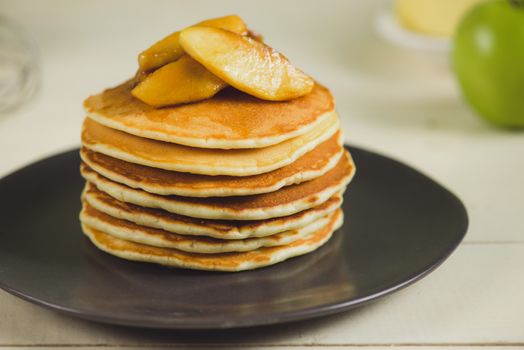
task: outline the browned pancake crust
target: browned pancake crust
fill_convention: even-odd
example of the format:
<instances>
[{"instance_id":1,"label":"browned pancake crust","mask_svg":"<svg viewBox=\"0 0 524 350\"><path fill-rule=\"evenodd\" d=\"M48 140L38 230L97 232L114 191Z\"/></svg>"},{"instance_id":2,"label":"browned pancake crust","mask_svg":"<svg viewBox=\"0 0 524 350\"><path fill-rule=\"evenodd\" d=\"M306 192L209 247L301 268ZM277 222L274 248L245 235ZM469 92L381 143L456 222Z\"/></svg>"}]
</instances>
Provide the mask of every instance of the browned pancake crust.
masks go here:
<instances>
[{"instance_id":1,"label":"browned pancake crust","mask_svg":"<svg viewBox=\"0 0 524 350\"><path fill-rule=\"evenodd\" d=\"M210 227L225 234L232 231L238 231L270 224L277 222L289 220L297 220L315 211L323 211L336 204L340 203L339 194L333 196L325 202L318 206L286 217L279 217L262 220L245 220L241 221L233 220L225 220L199 219L176 214L165 211L161 209L149 208L123 202L116 199L101 191L92 185L88 185L85 192L96 196L98 200L128 213L143 213L152 215L170 221L175 221L185 223L191 226L203 226Z\"/></svg>"},{"instance_id":2,"label":"browned pancake crust","mask_svg":"<svg viewBox=\"0 0 524 350\"><path fill-rule=\"evenodd\" d=\"M315 202L319 193L330 187L340 187L349 182L354 174L355 169L349 153L346 150L344 155L335 167L322 176L310 181L295 185L285 187L277 191L263 194L243 196L225 197L211 197L205 198L174 196L161 196L153 194L148 195L171 200L175 202L181 202L203 206L209 208L224 209L241 212L244 210L271 208L303 200ZM84 175L89 174L103 177L90 168L83 162L80 170ZM108 179L108 182L114 182Z\"/></svg>"},{"instance_id":3,"label":"browned pancake crust","mask_svg":"<svg viewBox=\"0 0 524 350\"><path fill-rule=\"evenodd\" d=\"M227 240L203 236L192 236L184 235L168 232L164 230L142 226L126 220L115 218L96 209L84 201L81 218L85 216L91 219L94 219L108 225L126 230L135 231L139 231L148 236L161 238L163 241L175 244L179 243L192 245L195 244L205 244L211 246L219 246L233 242L236 240ZM264 237L265 240L271 240L273 245L281 245L288 232L279 233ZM249 242L255 242L261 238L244 238L246 239L237 240L243 242L243 244L249 244ZM298 234L298 231L289 231L297 234ZM186 249L180 249L186 251Z\"/></svg>"},{"instance_id":4,"label":"browned pancake crust","mask_svg":"<svg viewBox=\"0 0 524 350\"><path fill-rule=\"evenodd\" d=\"M212 98L194 103L161 108L155 108L142 102L131 95L132 82L128 81L116 87L108 89L99 94L90 97L84 101L84 107L88 113L94 113L122 124L128 128L128 132L135 133L130 129L154 131L178 137L196 139L212 139L232 141L243 140L255 138L276 137L293 132L313 123L324 114L334 109L334 99L328 89L316 83L312 92L302 97L288 101L278 102L261 100L231 88L225 89Z\"/></svg>"},{"instance_id":5,"label":"browned pancake crust","mask_svg":"<svg viewBox=\"0 0 524 350\"><path fill-rule=\"evenodd\" d=\"M90 228L96 243L115 251L128 252L132 252L144 255L160 257L172 257L189 263L193 263L210 268L216 267L229 268L233 269L240 266L246 262L250 262L263 264L271 259L272 254L284 249L288 249L304 245L312 245L325 240L331 235L335 224L340 218L341 213L338 210L332 217L329 224L315 233L284 246L268 247L246 252L208 254L184 252L176 249L154 247L138 243L131 242L115 238L101 231Z\"/></svg>"},{"instance_id":6,"label":"browned pancake crust","mask_svg":"<svg viewBox=\"0 0 524 350\"><path fill-rule=\"evenodd\" d=\"M212 244L220 244L224 240L202 236L186 236L174 233L172 233L162 230L138 225L129 221L115 218L96 209L84 201L82 210L89 216L112 225L133 230L139 228L149 234L163 237L163 239L173 242L177 242L188 241L188 240L204 242Z\"/></svg>"},{"instance_id":7,"label":"browned pancake crust","mask_svg":"<svg viewBox=\"0 0 524 350\"><path fill-rule=\"evenodd\" d=\"M138 187L153 192L166 192L180 190L198 190L203 191L211 189L244 189L262 192L260 189L271 187L286 179L308 171L319 171L327 166L330 160L342 151L342 147L339 142L340 136L340 131L291 164L268 173L243 177L219 175L215 176L202 175L178 172L149 167L120 160L82 147L81 153L82 159L92 168L100 168L132 182ZM111 179L118 181L115 177Z\"/></svg>"}]
</instances>

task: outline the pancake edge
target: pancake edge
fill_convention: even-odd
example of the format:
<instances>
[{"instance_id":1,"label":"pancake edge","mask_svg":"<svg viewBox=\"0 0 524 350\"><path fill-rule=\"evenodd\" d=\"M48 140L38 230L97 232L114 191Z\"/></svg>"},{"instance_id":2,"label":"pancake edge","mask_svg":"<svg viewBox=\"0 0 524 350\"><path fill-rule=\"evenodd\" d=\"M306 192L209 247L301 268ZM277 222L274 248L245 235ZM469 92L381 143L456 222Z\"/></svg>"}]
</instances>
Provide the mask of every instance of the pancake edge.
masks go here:
<instances>
[{"instance_id":1,"label":"pancake edge","mask_svg":"<svg viewBox=\"0 0 524 350\"><path fill-rule=\"evenodd\" d=\"M344 153L343 140L343 136L341 132L337 141L340 146L340 150L331 157L328 162L322 169L299 172L289 177L281 179L268 186L253 188L246 187L236 188L219 187L211 189L201 189L179 188L171 187L167 188L163 188L159 185L153 185L141 183L125 177L125 176L91 162L83 150L80 151L80 156L83 162L87 164L92 169L103 176L111 180L125 185L132 188L143 190L150 193L161 195L175 195L189 197L217 197L240 196L260 194L272 192L276 191L284 187L312 180L323 175L334 168Z\"/></svg>"},{"instance_id":2,"label":"pancake edge","mask_svg":"<svg viewBox=\"0 0 524 350\"><path fill-rule=\"evenodd\" d=\"M270 146L304 134L312 130L335 113L335 108L319 115L314 122L310 123L291 132L285 133L278 136L263 137L233 141L229 141L216 138L206 138L208 139L174 136L158 131L154 131L148 130L142 131L135 128L126 126L111 119L111 118L95 112L90 112L86 111L86 117L108 127L118 130L140 137L198 148L215 149L222 149L226 150L231 149L261 148Z\"/></svg>"},{"instance_id":3,"label":"pancake edge","mask_svg":"<svg viewBox=\"0 0 524 350\"><path fill-rule=\"evenodd\" d=\"M199 219L189 218L198 222L193 223L175 222L168 222L168 220L156 217L152 214L142 213L133 215L126 212L126 210L116 208L99 200L96 196L87 194L87 190L89 186L95 186L87 182L82 195L82 200L84 200L96 209L114 217L133 222L139 225L155 228L183 235L198 236L206 236L219 239L241 239L263 237L289 230L297 229L306 225L316 220L325 215L332 213L342 205L343 201L343 193L339 192L332 196L336 202L325 210L319 212L317 207L316 207L294 214L300 216L287 222L285 216L274 220L266 225L247 225L239 227L233 226L229 229L207 226L203 223L198 223ZM284 221L279 222L279 219Z\"/></svg>"},{"instance_id":4,"label":"pancake edge","mask_svg":"<svg viewBox=\"0 0 524 350\"><path fill-rule=\"evenodd\" d=\"M304 237L322 228L328 224L334 213L328 214L303 227L293 230L284 231L273 235L262 237L234 240L225 240L213 239L208 237L192 236L186 236L143 226L130 222L131 227L116 226L102 218L94 217L88 214L84 203L81 211L79 217L81 223L95 229L120 239L155 247L176 249L190 253L209 254L214 254L236 252L245 252L261 248L286 245ZM160 238L159 236L168 236L170 235L180 238L178 242ZM157 232L151 233L143 232L149 230ZM118 221L125 222L125 220L114 218Z\"/></svg>"},{"instance_id":5,"label":"pancake edge","mask_svg":"<svg viewBox=\"0 0 524 350\"><path fill-rule=\"evenodd\" d=\"M343 223L343 213L340 209L334 216L333 221L326 227L310 235L321 234L324 229L328 232L313 244L299 246L292 250L284 250L286 246L266 248L261 248L276 250L278 254L273 254L263 261L249 261L234 265L226 265L220 266L216 264L208 266L192 262L183 261L172 257L158 257L131 252L120 251L103 244L100 240L97 239L96 234L93 229L85 225L82 225L82 231L91 241L97 248L111 255L127 260L154 263L166 266L189 269L213 271L236 272L260 268L276 264L297 256L306 254L316 250L322 246L332 237L333 233L341 227ZM167 249L165 248L155 248L158 249Z\"/></svg>"},{"instance_id":6,"label":"pancake edge","mask_svg":"<svg viewBox=\"0 0 524 350\"><path fill-rule=\"evenodd\" d=\"M260 220L291 215L304 210L312 208L323 203L328 200L331 196L340 191L348 185L352 179L355 173L355 167L349 152L346 152L352 171L343 178L340 183L334 184L330 184L320 191L305 198L281 205L273 207L261 209L238 210L228 209L223 207L217 208L203 204L201 205L188 203L181 200L166 199L161 196L152 194L141 190L131 188L116 182L110 180L91 170L93 174L88 174L85 169L81 168L81 175L95 186L101 191L106 193L115 199L140 206L160 209L180 215L204 219L231 220Z\"/></svg>"},{"instance_id":7,"label":"pancake edge","mask_svg":"<svg viewBox=\"0 0 524 350\"><path fill-rule=\"evenodd\" d=\"M163 163L152 161L133 155L131 155L111 145L101 144L89 144L82 141L83 146L93 151L128 162L171 171L175 171L206 175L251 176L269 172L288 165L295 161L306 153L312 150L317 146L331 137L340 129L340 122L338 116L331 126L327 126L323 134L312 140L298 147L289 157L274 163L263 166L240 166L242 167L198 165L182 164L174 162L168 163ZM139 137L134 135L130 136Z\"/></svg>"}]
</instances>

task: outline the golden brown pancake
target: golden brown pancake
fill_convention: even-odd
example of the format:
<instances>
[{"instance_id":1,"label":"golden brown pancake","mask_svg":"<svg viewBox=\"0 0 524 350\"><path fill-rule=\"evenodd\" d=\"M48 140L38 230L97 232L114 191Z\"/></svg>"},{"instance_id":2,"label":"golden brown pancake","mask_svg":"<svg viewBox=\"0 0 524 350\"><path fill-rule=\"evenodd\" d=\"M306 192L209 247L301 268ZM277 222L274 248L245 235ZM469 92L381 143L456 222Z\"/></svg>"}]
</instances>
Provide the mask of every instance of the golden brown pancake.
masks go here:
<instances>
[{"instance_id":1,"label":"golden brown pancake","mask_svg":"<svg viewBox=\"0 0 524 350\"><path fill-rule=\"evenodd\" d=\"M248 195L273 192L285 186L296 184L314 179L324 174L335 166L342 155L343 151L340 140L341 135L338 131L336 134L291 164L268 173L243 177L223 176L211 176L177 172L144 166L124 161L95 152L89 150L84 147L81 151L81 158L87 165L98 173L111 180L152 193L163 195L175 195L193 197L214 197Z\"/></svg>"},{"instance_id":2,"label":"golden brown pancake","mask_svg":"<svg viewBox=\"0 0 524 350\"><path fill-rule=\"evenodd\" d=\"M188 253L175 249L154 247L117 238L102 231L94 229L86 225L82 225L83 231L98 248L108 253L124 259L154 263L174 267L203 270L226 271L238 271L254 269L278 263L292 257L308 253L318 248L328 241L332 234L342 224L342 212L338 210L326 226L303 238L282 246L262 248L246 252L211 254Z\"/></svg>"},{"instance_id":3,"label":"golden brown pancake","mask_svg":"<svg viewBox=\"0 0 524 350\"><path fill-rule=\"evenodd\" d=\"M82 223L94 229L100 230L115 237L125 240L157 247L172 248L188 252L207 254L212 254L228 252L240 252L253 250L264 247L278 246L288 244L310 234L328 224L331 214L325 216L299 229L285 231L272 235L260 238L252 238L236 240L225 240L201 236L190 236L177 234L158 229L138 225L132 222L116 218L101 212L97 210L84 201L83 208L80 214L80 219Z\"/></svg>"},{"instance_id":4,"label":"golden brown pancake","mask_svg":"<svg viewBox=\"0 0 524 350\"><path fill-rule=\"evenodd\" d=\"M242 239L254 237L263 237L290 230L301 228L335 211L342 203L342 193L337 193L320 205L304 211L288 216L263 220L248 221L224 220L205 220L174 214L160 209L148 208L120 201L99 190L88 182L82 195L83 200L96 209L111 216L136 223L138 225L160 229L170 232L185 235L207 236L222 239Z\"/></svg>"},{"instance_id":5,"label":"golden brown pancake","mask_svg":"<svg viewBox=\"0 0 524 350\"><path fill-rule=\"evenodd\" d=\"M194 103L162 108L154 108L131 96L132 81L128 81L120 85L88 98L83 104L88 117L109 127L142 137L194 147L227 149L236 148L253 148L266 147L309 132L334 112L334 102L333 97L327 88L317 84L310 94L293 100L277 102L261 100L231 88L226 89L210 99Z\"/></svg>"},{"instance_id":6,"label":"golden brown pancake","mask_svg":"<svg viewBox=\"0 0 524 350\"><path fill-rule=\"evenodd\" d=\"M339 127L338 117L334 114L307 133L265 148L224 150L189 147L176 144L142 138L104 126L88 118L84 121L82 133L82 143L87 149L129 162L168 170L207 175L249 176L272 171L290 164L306 153L310 151L336 133Z\"/></svg>"},{"instance_id":7,"label":"golden brown pancake","mask_svg":"<svg viewBox=\"0 0 524 350\"><path fill-rule=\"evenodd\" d=\"M346 151L344 155L335 167L322 176L310 181L295 185L285 187L275 192L248 196L195 198L176 196L162 196L135 189L112 181L98 174L83 163L80 171L85 178L100 190L107 193L118 200L146 207L163 209L172 213L199 218L227 220L259 220L290 215L314 207L323 203L336 193L345 188L354 174L355 169L350 154Z\"/></svg>"}]
</instances>

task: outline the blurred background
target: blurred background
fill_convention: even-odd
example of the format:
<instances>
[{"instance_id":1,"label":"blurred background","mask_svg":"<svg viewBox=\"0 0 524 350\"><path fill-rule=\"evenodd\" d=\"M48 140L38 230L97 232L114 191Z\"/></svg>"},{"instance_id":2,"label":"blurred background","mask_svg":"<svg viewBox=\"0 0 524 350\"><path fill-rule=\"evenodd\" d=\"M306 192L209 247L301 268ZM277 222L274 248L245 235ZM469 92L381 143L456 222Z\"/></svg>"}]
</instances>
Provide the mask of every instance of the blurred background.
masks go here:
<instances>
[{"instance_id":1,"label":"blurred background","mask_svg":"<svg viewBox=\"0 0 524 350\"><path fill-rule=\"evenodd\" d=\"M78 146L81 122L83 118L82 101L88 96L128 79L137 69L137 54L167 34L204 19L235 13L241 16L252 29L262 34L268 44L283 52L293 62L333 91L342 120L347 140L350 144L374 150L404 161L428 174L454 191L465 201L472 217L472 232L477 224L483 227L475 235L486 235L512 220L524 230L523 223L516 223L521 208L517 205L500 206L499 203L518 203L524 196L524 189L518 186L524 172L524 158L519 154L524 146L523 134L494 127L479 117L464 99L451 66L452 34L462 14L480 1L470 0L444 0L440 1L340 0L307 1L295 0L235 1L194 0L190 1L156 0L152 1L118 0L67 1L63 0L31 1L25 0L0 0L1 41L0 82L3 90L15 81L17 88L6 88L11 92L21 90L17 97L4 97L0 121L0 176L36 159ZM475 219L489 217L489 222ZM517 230L509 235L520 236Z\"/></svg>"}]
</instances>

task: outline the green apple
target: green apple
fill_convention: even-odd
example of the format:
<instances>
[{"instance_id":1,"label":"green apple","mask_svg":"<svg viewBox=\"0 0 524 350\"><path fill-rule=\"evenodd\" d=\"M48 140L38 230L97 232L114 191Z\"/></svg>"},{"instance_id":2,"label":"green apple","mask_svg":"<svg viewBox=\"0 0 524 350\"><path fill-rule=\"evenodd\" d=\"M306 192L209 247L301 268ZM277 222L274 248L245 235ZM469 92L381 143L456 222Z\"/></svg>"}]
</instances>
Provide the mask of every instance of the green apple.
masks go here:
<instances>
[{"instance_id":1,"label":"green apple","mask_svg":"<svg viewBox=\"0 0 524 350\"><path fill-rule=\"evenodd\" d=\"M482 117L497 125L507 127L524 127L524 1L518 0L495 0L482 3L473 8L461 21L454 37L452 56L453 67L464 95L467 100Z\"/></svg>"}]
</instances>

